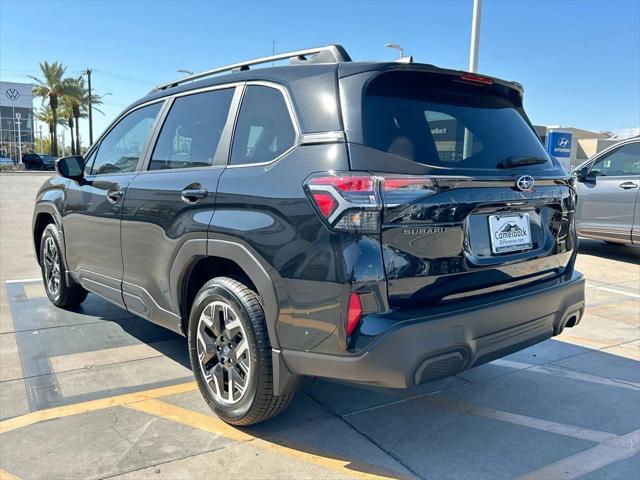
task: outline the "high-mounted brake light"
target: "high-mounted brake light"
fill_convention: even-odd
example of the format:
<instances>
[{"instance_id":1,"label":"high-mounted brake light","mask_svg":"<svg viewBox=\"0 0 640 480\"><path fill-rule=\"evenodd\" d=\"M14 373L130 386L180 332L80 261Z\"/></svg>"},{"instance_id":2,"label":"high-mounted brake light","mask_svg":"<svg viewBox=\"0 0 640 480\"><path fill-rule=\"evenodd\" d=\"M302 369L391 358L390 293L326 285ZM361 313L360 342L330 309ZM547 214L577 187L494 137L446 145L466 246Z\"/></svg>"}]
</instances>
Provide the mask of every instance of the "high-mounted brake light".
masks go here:
<instances>
[{"instance_id":1,"label":"high-mounted brake light","mask_svg":"<svg viewBox=\"0 0 640 480\"><path fill-rule=\"evenodd\" d=\"M362 308L360 297L357 293L350 293L347 316L347 323L346 330L347 336L351 335L355 329L361 318L363 313Z\"/></svg>"},{"instance_id":2,"label":"high-mounted brake light","mask_svg":"<svg viewBox=\"0 0 640 480\"><path fill-rule=\"evenodd\" d=\"M486 85L490 85L494 83L494 80L488 77L483 76L471 73L464 73L459 77L465 81L475 83Z\"/></svg>"}]
</instances>

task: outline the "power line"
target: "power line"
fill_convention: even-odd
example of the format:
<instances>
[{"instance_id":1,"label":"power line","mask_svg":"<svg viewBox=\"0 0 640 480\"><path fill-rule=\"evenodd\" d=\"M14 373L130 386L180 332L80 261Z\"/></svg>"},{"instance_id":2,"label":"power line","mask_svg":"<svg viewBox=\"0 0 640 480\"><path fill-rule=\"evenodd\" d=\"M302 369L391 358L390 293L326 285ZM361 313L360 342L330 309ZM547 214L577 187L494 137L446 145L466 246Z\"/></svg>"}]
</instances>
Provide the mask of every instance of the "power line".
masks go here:
<instances>
[{"instance_id":1,"label":"power line","mask_svg":"<svg viewBox=\"0 0 640 480\"><path fill-rule=\"evenodd\" d=\"M135 83L147 85L155 85L155 83L150 81L124 75L116 73L104 71L102 70L94 69L93 72L106 77L130 82Z\"/></svg>"},{"instance_id":2,"label":"power line","mask_svg":"<svg viewBox=\"0 0 640 480\"><path fill-rule=\"evenodd\" d=\"M535 53L547 51L592 41L607 38L624 35L635 32L639 32L640 29L631 29L625 31L596 36L577 40L565 43L556 44L534 49L508 53L508 54L501 55L482 60L483 63L494 62L501 59L516 56L521 56L525 54Z\"/></svg>"}]
</instances>

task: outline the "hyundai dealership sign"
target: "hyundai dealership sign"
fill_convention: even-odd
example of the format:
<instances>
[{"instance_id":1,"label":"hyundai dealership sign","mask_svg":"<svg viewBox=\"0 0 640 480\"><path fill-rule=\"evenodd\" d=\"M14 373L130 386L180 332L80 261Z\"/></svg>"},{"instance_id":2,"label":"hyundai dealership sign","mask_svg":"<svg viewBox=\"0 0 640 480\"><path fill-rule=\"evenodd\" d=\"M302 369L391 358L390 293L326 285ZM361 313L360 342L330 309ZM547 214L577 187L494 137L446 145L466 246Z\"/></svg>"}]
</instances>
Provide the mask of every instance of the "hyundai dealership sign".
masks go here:
<instances>
[{"instance_id":1,"label":"hyundai dealership sign","mask_svg":"<svg viewBox=\"0 0 640 480\"><path fill-rule=\"evenodd\" d=\"M557 158L567 158L571 156L572 137L572 133L564 131L553 130L548 132L547 137L547 150L549 154Z\"/></svg>"},{"instance_id":2,"label":"hyundai dealership sign","mask_svg":"<svg viewBox=\"0 0 640 480\"><path fill-rule=\"evenodd\" d=\"M559 161L567 171L571 169L570 162L572 147L572 133L566 130L550 129L547 132L547 141L546 148L548 153Z\"/></svg>"}]
</instances>

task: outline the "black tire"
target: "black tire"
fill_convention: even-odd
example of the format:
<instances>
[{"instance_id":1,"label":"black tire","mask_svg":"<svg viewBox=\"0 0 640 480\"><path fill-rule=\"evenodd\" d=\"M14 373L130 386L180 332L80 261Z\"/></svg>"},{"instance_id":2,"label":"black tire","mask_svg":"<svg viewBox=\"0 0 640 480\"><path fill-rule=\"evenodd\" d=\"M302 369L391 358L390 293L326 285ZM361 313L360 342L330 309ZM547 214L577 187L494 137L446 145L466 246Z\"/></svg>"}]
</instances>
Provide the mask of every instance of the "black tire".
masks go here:
<instances>
[{"instance_id":1,"label":"black tire","mask_svg":"<svg viewBox=\"0 0 640 480\"><path fill-rule=\"evenodd\" d=\"M232 425L245 426L262 422L277 415L286 409L295 393L278 396L273 395L272 351L267 331L263 309L258 294L238 281L227 277L217 277L207 282L198 293L193 303L188 326L188 336L189 354L194 375L197 381L200 391L207 403L220 419ZM248 374L244 379L248 384L236 403L226 403L214 393L214 388L224 395L217 387L218 383L213 381L215 368L222 368L227 372L224 378L229 379L229 369L234 367L235 359L237 372L243 373L239 368L239 360L234 356L226 364L221 352L210 358L207 365L202 364L198 352L198 332L203 314L208 308L212 318L216 316L214 308L223 304L230 306L234 319L239 320L243 330L238 335L241 343L245 333L248 344L248 351L244 349L245 360L249 363ZM218 336L209 328L208 346L216 346L222 337L222 332ZM209 383L205 378L205 370L210 374ZM235 352L235 340L234 347L228 352ZM225 382L223 387L232 384ZM226 318L221 321L224 326ZM222 339L223 347L226 340ZM203 348L200 342L201 354ZM231 386L228 391L234 391ZM210 327L204 326L205 331Z\"/></svg>"},{"instance_id":2,"label":"black tire","mask_svg":"<svg viewBox=\"0 0 640 480\"><path fill-rule=\"evenodd\" d=\"M41 238L40 249L40 260L41 270L45 291L49 299L55 306L65 308L79 306L86 298L88 293L83 287L76 283L71 279L66 279L64 264L62 256L63 255L61 237L58 227L54 224L49 224L45 228ZM57 288L53 288L56 284L54 278L57 271Z\"/></svg>"}]
</instances>

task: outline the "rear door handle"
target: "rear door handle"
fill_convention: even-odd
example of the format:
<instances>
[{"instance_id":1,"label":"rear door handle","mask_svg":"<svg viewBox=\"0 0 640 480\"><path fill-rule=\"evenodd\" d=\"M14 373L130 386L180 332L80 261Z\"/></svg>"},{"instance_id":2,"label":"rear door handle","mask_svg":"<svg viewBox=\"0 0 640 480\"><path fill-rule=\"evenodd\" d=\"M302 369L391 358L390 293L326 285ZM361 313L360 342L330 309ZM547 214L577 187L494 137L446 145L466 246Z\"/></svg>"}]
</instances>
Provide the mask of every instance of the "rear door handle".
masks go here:
<instances>
[{"instance_id":1,"label":"rear door handle","mask_svg":"<svg viewBox=\"0 0 640 480\"><path fill-rule=\"evenodd\" d=\"M181 197L184 202L188 204L192 204L197 203L199 199L206 198L208 194L208 190L204 188L193 188L195 189L185 188L181 193Z\"/></svg>"},{"instance_id":2,"label":"rear door handle","mask_svg":"<svg viewBox=\"0 0 640 480\"><path fill-rule=\"evenodd\" d=\"M123 195L123 191L121 190L111 190L113 191L109 191L106 195L107 200L112 204L116 204L118 201Z\"/></svg>"},{"instance_id":3,"label":"rear door handle","mask_svg":"<svg viewBox=\"0 0 640 480\"><path fill-rule=\"evenodd\" d=\"M627 181L629 182L624 182L619 185L620 188L625 189L629 189L638 188L638 184L635 183L631 181Z\"/></svg>"}]
</instances>

